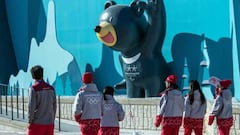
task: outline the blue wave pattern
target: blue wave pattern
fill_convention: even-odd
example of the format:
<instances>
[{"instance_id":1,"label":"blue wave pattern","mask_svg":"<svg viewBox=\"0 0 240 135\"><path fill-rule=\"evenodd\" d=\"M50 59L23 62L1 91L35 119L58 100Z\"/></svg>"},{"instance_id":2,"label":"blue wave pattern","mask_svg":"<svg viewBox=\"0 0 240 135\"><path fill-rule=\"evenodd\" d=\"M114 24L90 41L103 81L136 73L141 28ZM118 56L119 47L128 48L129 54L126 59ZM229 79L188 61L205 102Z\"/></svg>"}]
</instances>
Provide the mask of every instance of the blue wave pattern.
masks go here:
<instances>
[{"instance_id":1,"label":"blue wave pattern","mask_svg":"<svg viewBox=\"0 0 240 135\"><path fill-rule=\"evenodd\" d=\"M10 58L3 55L0 59L8 59L10 64L15 65L11 68L0 69L0 73L10 73L9 77L2 78L3 81L9 80L10 85L19 85L19 87L28 87L32 82L29 71L30 67L36 64L41 64L45 69L45 79L55 86L58 94L65 95L74 95L81 84L81 75L86 71L90 71L94 73L94 81L98 84L100 91L106 85L113 85L122 80L122 74L121 67L118 60L118 52L113 51L103 46L98 40L93 29L98 22L98 18L104 8L105 0L92 1L82 0L36 0L32 1L22 0L18 2L14 0L6 0L4 5L6 5L5 13L7 17L5 18L9 23L9 30L11 42L7 43L13 48L5 50L15 53ZM240 42L239 36L240 26L240 19L237 15L240 10L240 5L238 0L210 0L187 0L183 1L175 0L165 0L167 23L167 31L162 52L165 58L169 63L171 70L181 78L186 73L187 80L196 79L202 82L210 76L217 76L222 79L226 78L231 79L235 82L231 87L236 98L240 99L240 93L234 92L240 88L239 79L239 69L239 54L239 50L238 46ZM208 57L210 64L202 73L200 63ZM179 86L184 87L187 85L186 80L179 79ZM130 4L129 0L115 0L120 4ZM206 44L207 50L202 49L203 40ZM188 64L188 73L186 70L185 63ZM124 90L117 94L124 94ZM211 99L212 93L207 95Z\"/></svg>"}]
</instances>

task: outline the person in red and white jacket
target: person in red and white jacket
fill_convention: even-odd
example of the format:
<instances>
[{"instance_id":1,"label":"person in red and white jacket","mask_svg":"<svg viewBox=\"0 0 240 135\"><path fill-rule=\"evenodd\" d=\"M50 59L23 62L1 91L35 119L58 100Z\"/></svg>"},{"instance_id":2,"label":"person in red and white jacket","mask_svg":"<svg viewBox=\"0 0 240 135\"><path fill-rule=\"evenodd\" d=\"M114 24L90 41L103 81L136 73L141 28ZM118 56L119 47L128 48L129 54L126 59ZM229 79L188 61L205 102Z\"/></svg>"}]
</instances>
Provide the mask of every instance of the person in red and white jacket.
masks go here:
<instances>
[{"instance_id":1,"label":"person in red and white jacket","mask_svg":"<svg viewBox=\"0 0 240 135\"><path fill-rule=\"evenodd\" d=\"M177 76L173 75L169 75L171 76L168 76L165 82L166 88L163 94L160 98L159 109L158 113L155 118L155 122L154 123L155 127L159 127L162 122L162 130L161 135L178 135L179 131L179 129L182 123L182 119L184 107L184 98L176 83L177 79Z\"/></svg>"},{"instance_id":2,"label":"person in red and white jacket","mask_svg":"<svg viewBox=\"0 0 240 135\"><path fill-rule=\"evenodd\" d=\"M103 108L103 102L104 102L103 98L103 94L100 92L99 92L95 83L93 83L93 76L91 72L86 72L82 77L83 86L81 87L79 91L75 97L75 100L73 106L73 113L76 123L77 121L80 125L81 135L97 135L100 128L100 119L102 114Z\"/></svg>"},{"instance_id":3,"label":"person in red and white jacket","mask_svg":"<svg viewBox=\"0 0 240 135\"><path fill-rule=\"evenodd\" d=\"M101 119L100 130L98 135L119 135L119 121L121 121L124 119L125 115L125 113L123 109L121 104L116 101L113 96L114 94L114 88L110 86L106 86L103 91L104 99L105 101L103 115Z\"/></svg>"},{"instance_id":4,"label":"person in red and white jacket","mask_svg":"<svg viewBox=\"0 0 240 135\"><path fill-rule=\"evenodd\" d=\"M56 114L56 110L57 106L56 105L56 96L54 88L43 80L43 74L44 70L43 69L40 65L36 65L31 68L31 75L35 82L34 83L31 87L30 90L29 100L28 109L28 119L29 127L28 125L27 135L53 135L54 133L54 123Z\"/></svg>"},{"instance_id":5,"label":"person in red and white jacket","mask_svg":"<svg viewBox=\"0 0 240 135\"><path fill-rule=\"evenodd\" d=\"M230 133L230 129L233 124L232 104L232 94L229 88L228 87L230 86L231 82L231 80L222 80L221 82L220 80L220 85L217 86L219 92L215 94L217 94L215 99L214 100L213 107L208 120L208 125L212 125L213 122L215 118L216 117L218 129L219 129L219 135L229 135Z\"/></svg>"},{"instance_id":6,"label":"person in red and white jacket","mask_svg":"<svg viewBox=\"0 0 240 135\"><path fill-rule=\"evenodd\" d=\"M184 135L191 135L191 134L194 129L195 135L202 135L203 133L203 123L204 117L206 113L206 101L205 97L202 92L201 88L198 81L196 80L191 80L190 83L190 90L186 98L185 99L185 104L184 117L183 115L184 120L183 124L184 130Z\"/></svg>"}]
</instances>

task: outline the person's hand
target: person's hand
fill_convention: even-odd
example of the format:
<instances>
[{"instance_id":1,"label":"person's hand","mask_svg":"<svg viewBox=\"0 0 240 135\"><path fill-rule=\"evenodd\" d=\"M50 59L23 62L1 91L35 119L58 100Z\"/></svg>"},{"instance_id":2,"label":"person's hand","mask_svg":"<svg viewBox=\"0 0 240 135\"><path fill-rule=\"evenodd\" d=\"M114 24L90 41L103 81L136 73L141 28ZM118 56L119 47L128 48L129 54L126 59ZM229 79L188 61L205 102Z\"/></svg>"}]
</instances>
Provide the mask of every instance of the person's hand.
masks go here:
<instances>
[{"instance_id":1,"label":"person's hand","mask_svg":"<svg viewBox=\"0 0 240 135\"><path fill-rule=\"evenodd\" d=\"M32 123L28 123L27 128L30 128L31 124Z\"/></svg>"},{"instance_id":2,"label":"person's hand","mask_svg":"<svg viewBox=\"0 0 240 135\"><path fill-rule=\"evenodd\" d=\"M211 115L208 117L208 125L212 125L214 120L215 116Z\"/></svg>"},{"instance_id":3,"label":"person's hand","mask_svg":"<svg viewBox=\"0 0 240 135\"><path fill-rule=\"evenodd\" d=\"M79 115L74 115L74 118L76 122L80 123L81 119L81 114L77 114Z\"/></svg>"},{"instance_id":4,"label":"person's hand","mask_svg":"<svg viewBox=\"0 0 240 135\"><path fill-rule=\"evenodd\" d=\"M162 119L162 116L158 115L155 117L155 122L154 123L155 127L159 127L161 123Z\"/></svg>"}]
</instances>

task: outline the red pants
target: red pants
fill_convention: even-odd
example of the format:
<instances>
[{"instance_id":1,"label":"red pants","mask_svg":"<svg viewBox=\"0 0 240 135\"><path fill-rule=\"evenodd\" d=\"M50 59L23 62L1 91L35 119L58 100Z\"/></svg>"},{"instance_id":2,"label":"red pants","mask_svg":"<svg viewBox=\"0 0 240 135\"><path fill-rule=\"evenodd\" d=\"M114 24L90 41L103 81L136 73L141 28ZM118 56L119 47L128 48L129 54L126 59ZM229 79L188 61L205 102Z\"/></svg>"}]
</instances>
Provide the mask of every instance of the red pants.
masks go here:
<instances>
[{"instance_id":1,"label":"red pants","mask_svg":"<svg viewBox=\"0 0 240 135\"><path fill-rule=\"evenodd\" d=\"M219 135L229 135L230 133L231 126L233 125L233 117L229 117L231 118L221 118L217 119L217 123L219 131Z\"/></svg>"},{"instance_id":2,"label":"red pants","mask_svg":"<svg viewBox=\"0 0 240 135\"><path fill-rule=\"evenodd\" d=\"M219 135L229 135L230 133L230 128L232 128L228 126L226 127L221 127L217 128L219 129Z\"/></svg>"},{"instance_id":3,"label":"red pants","mask_svg":"<svg viewBox=\"0 0 240 135\"><path fill-rule=\"evenodd\" d=\"M98 133L98 135L119 135L119 127L101 127Z\"/></svg>"},{"instance_id":4,"label":"red pants","mask_svg":"<svg viewBox=\"0 0 240 135\"><path fill-rule=\"evenodd\" d=\"M180 126L167 126L165 127L166 126L162 127L162 130L161 135L178 135L179 134L179 130Z\"/></svg>"},{"instance_id":5,"label":"red pants","mask_svg":"<svg viewBox=\"0 0 240 135\"><path fill-rule=\"evenodd\" d=\"M81 120L80 123L80 129L82 133L82 135L98 135L98 132L100 128L100 119L92 119L88 120Z\"/></svg>"},{"instance_id":6,"label":"red pants","mask_svg":"<svg viewBox=\"0 0 240 135\"><path fill-rule=\"evenodd\" d=\"M54 133L54 124L45 125L35 124L30 124L27 131L27 135L53 135Z\"/></svg>"},{"instance_id":7,"label":"red pants","mask_svg":"<svg viewBox=\"0 0 240 135\"><path fill-rule=\"evenodd\" d=\"M195 133L195 135L203 135L202 131L204 130L201 128L184 128L184 135L191 135L193 129Z\"/></svg>"}]
</instances>

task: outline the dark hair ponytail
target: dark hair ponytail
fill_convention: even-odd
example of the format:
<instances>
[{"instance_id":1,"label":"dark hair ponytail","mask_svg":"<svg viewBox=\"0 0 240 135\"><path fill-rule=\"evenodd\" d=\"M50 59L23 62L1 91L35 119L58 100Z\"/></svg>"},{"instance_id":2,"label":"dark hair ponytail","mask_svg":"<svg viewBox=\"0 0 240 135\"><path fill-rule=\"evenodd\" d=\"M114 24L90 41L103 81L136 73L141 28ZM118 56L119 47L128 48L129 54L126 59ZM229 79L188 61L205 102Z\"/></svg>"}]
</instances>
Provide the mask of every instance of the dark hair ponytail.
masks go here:
<instances>
[{"instance_id":1,"label":"dark hair ponytail","mask_svg":"<svg viewBox=\"0 0 240 135\"><path fill-rule=\"evenodd\" d=\"M106 99L106 95L110 95L113 96L114 90L114 88L110 86L106 86L103 90L104 100L108 100Z\"/></svg>"},{"instance_id":2,"label":"dark hair ponytail","mask_svg":"<svg viewBox=\"0 0 240 135\"><path fill-rule=\"evenodd\" d=\"M201 103L204 104L206 101L204 94L202 92L199 82L196 80L192 80L191 79L190 84L189 99L191 106L194 101L194 92L195 90L199 90L201 99Z\"/></svg>"},{"instance_id":3,"label":"dark hair ponytail","mask_svg":"<svg viewBox=\"0 0 240 135\"><path fill-rule=\"evenodd\" d=\"M169 88L175 89L179 89L178 85L174 83L169 82L170 84Z\"/></svg>"}]
</instances>

